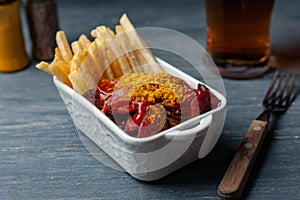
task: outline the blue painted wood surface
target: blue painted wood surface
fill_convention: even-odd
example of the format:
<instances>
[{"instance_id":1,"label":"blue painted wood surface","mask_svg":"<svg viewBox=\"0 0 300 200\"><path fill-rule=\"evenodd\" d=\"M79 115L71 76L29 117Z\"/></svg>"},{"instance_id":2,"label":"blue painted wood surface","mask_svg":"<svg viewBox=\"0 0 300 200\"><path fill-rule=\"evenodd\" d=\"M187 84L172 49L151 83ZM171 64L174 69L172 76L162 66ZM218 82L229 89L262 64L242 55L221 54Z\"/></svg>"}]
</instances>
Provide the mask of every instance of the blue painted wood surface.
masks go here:
<instances>
[{"instance_id":1,"label":"blue painted wood surface","mask_svg":"<svg viewBox=\"0 0 300 200\"><path fill-rule=\"evenodd\" d=\"M52 82L52 77L35 69L34 62L26 69L19 72L7 74L0 73L0 199L183 199L218 199L216 189L248 126L252 119L256 118L262 108L260 102L271 80L271 73L260 79L242 81L224 80L227 94L228 106L227 116L222 136L213 150L208 156L177 171L160 180L150 183L137 181L126 173L109 168L94 158L85 148L67 111ZM89 34L90 30L101 24L113 27L122 13L127 12L137 28L148 26L170 28L186 34L205 46L206 32L206 26L203 2L199 0L183 1L149 1L145 0L129 1L64 0L58 2L60 28L66 32L70 41L75 40L82 33ZM247 199L300 199L300 126L299 122L300 110L300 99L298 97L287 112L277 121L269 135L268 140L252 175L252 180L248 186ZM288 56L293 57L294 64L300 66L300 46L299 42L300 28L300 1L294 0L277 0L272 21L271 36L271 46L275 55L286 55L281 58L281 63L289 62ZM26 44L30 52L30 42L25 23L24 25ZM170 55L160 54L170 62L179 63Z\"/></svg>"}]
</instances>

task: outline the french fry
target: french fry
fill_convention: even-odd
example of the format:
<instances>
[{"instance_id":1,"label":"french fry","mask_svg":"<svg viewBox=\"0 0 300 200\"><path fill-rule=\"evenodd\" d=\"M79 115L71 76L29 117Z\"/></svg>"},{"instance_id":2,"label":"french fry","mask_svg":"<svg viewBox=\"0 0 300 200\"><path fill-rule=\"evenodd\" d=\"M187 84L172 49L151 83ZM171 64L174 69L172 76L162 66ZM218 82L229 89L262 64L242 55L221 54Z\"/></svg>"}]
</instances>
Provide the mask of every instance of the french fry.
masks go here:
<instances>
[{"instance_id":1,"label":"french fry","mask_svg":"<svg viewBox=\"0 0 300 200\"><path fill-rule=\"evenodd\" d=\"M42 70L57 77L59 80L71 87L72 85L68 79L68 77L67 77L70 71L70 67L68 63L67 65L62 59L61 61L61 56L60 52L58 48L56 48L55 51L55 57L53 61L49 64L43 61L37 64L36 66L37 68Z\"/></svg>"},{"instance_id":2,"label":"french fry","mask_svg":"<svg viewBox=\"0 0 300 200\"><path fill-rule=\"evenodd\" d=\"M50 70L49 69L49 64L46 62L42 61L36 65L36 69L37 68L41 70L50 74L51 74Z\"/></svg>"},{"instance_id":3,"label":"french fry","mask_svg":"<svg viewBox=\"0 0 300 200\"><path fill-rule=\"evenodd\" d=\"M62 54L61 56L61 52L57 47L55 50L55 54L53 62L55 62L58 67L59 65L61 69L66 75L70 73L70 67L69 63L66 63L63 59Z\"/></svg>"},{"instance_id":4,"label":"french fry","mask_svg":"<svg viewBox=\"0 0 300 200\"><path fill-rule=\"evenodd\" d=\"M116 76L114 75L113 68L117 68L112 66L116 64L113 64L111 59L108 59L108 55L107 51L109 51L106 45L106 39L104 35L101 32L97 26L95 29L91 31L91 35L95 38L95 41L97 45L98 50L102 53L101 54L100 56L98 51L94 51L98 53L97 57L98 56L103 58L102 70L105 72L103 74L106 78L111 80L115 78ZM118 73L117 75L119 75Z\"/></svg>"},{"instance_id":5,"label":"french fry","mask_svg":"<svg viewBox=\"0 0 300 200\"><path fill-rule=\"evenodd\" d=\"M83 94L84 92L88 91L88 87L86 85L85 81L80 75L78 71L75 71L71 72L68 76L69 79L72 84L74 90L78 92L79 94Z\"/></svg>"},{"instance_id":6,"label":"french fry","mask_svg":"<svg viewBox=\"0 0 300 200\"><path fill-rule=\"evenodd\" d=\"M106 64L108 64L106 68L108 68L105 70L111 71L113 71L112 72L116 78L121 76L124 75L117 57L114 52L114 51L116 47L114 47L114 42L110 32L109 32L105 26L98 26L96 29L98 37L102 38L104 42L103 44L105 47L104 51L107 60ZM108 69L109 68L111 69Z\"/></svg>"},{"instance_id":7,"label":"french fry","mask_svg":"<svg viewBox=\"0 0 300 200\"><path fill-rule=\"evenodd\" d=\"M72 85L69 79L67 74L65 74L61 67L54 62L52 62L49 66L49 70L51 73L51 74L55 75L58 79L59 80L64 83L70 87L72 87Z\"/></svg>"},{"instance_id":8,"label":"french fry","mask_svg":"<svg viewBox=\"0 0 300 200\"><path fill-rule=\"evenodd\" d=\"M104 54L106 58L105 61L105 71L108 77L112 77L111 76L112 73L114 78L118 78L118 77L122 76L122 72L120 68L120 66L115 56L111 50L107 47L107 44L105 45Z\"/></svg>"},{"instance_id":9,"label":"french fry","mask_svg":"<svg viewBox=\"0 0 300 200\"><path fill-rule=\"evenodd\" d=\"M137 32L129 19L126 14L122 15L120 19L120 23L124 30L131 44L134 49L135 54L137 55L141 63L140 64L146 65L150 65L147 68L148 71L152 71L156 72L157 71L161 71L161 70L156 60L144 41ZM145 61L142 61L142 57L143 59Z\"/></svg>"},{"instance_id":10,"label":"french fry","mask_svg":"<svg viewBox=\"0 0 300 200\"><path fill-rule=\"evenodd\" d=\"M137 57L135 55L126 35L122 26L118 25L115 27L116 33L117 33L115 39L116 37L117 42L118 42L120 47L125 54L127 58L127 59L131 66L131 70L132 70L135 72L143 72L144 70L138 67L140 64Z\"/></svg>"},{"instance_id":11,"label":"french fry","mask_svg":"<svg viewBox=\"0 0 300 200\"><path fill-rule=\"evenodd\" d=\"M103 55L102 49L98 47L97 42L95 41L91 43L88 50L92 59L93 59L94 64L96 72L97 76L98 74L98 79L99 81L107 78L106 74L105 73L105 66L104 61L105 57Z\"/></svg>"},{"instance_id":12,"label":"french fry","mask_svg":"<svg viewBox=\"0 0 300 200\"><path fill-rule=\"evenodd\" d=\"M96 30L98 29L95 29L90 32L90 33L92 37L96 39L96 38L100 38L101 36L101 34Z\"/></svg>"},{"instance_id":13,"label":"french fry","mask_svg":"<svg viewBox=\"0 0 300 200\"><path fill-rule=\"evenodd\" d=\"M67 63L69 63L71 60L73 56L71 49L66 36L64 32L65 31L58 31L56 35L56 40L58 48L59 49L63 60Z\"/></svg>"},{"instance_id":14,"label":"french fry","mask_svg":"<svg viewBox=\"0 0 300 200\"><path fill-rule=\"evenodd\" d=\"M100 75L99 75L95 66L96 66L96 65L95 61L91 55L88 51L86 51L87 53L86 57L84 59L81 63L80 68L81 71L85 71L90 72L88 73L92 76L91 77L95 84L94 83L94 87L96 87L98 82L99 82Z\"/></svg>"},{"instance_id":15,"label":"french fry","mask_svg":"<svg viewBox=\"0 0 300 200\"><path fill-rule=\"evenodd\" d=\"M88 49L90 44L91 44L91 42L87 37L86 35L82 34L79 38L79 40L78 40L80 44L83 49Z\"/></svg>"},{"instance_id":16,"label":"french fry","mask_svg":"<svg viewBox=\"0 0 300 200\"><path fill-rule=\"evenodd\" d=\"M115 34L110 28L107 28L108 33L113 37Z\"/></svg>"},{"instance_id":17,"label":"french fry","mask_svg":"<svg viewBox=\"0 0 300 200\"><path fill-rule=\"evenodd\" d=\"M116 24L115 29L117 35L123 33L124 31L123 27L121 25L117 25Z\"/></svg>"},{"instance_id":18,"label":"french fry","mask_svg":"<svg viewBox=\"0 0 300 200\"><path fill-rule=\"evenodd\" d=\"M94 41L96 41L98 48L98 50L102 53L99 55L105 59L103 59L102 68L101 68L104 72L104 76L108 79L112 80L116 77L115 76L110 65L111 64L107 58L106 49L105 44L104 46L105 41L103 39L99 38L98 38Z\"/></svg>"},{"instance_id":19,"label":"french fry","mask_svg":"<svg viewBox=\"0 0 300 200\"><path fill-rule=\"evenodd\" d=\"M116 64L119 64L120 74L114 74L118 77L119 77L124 74L132 72L131 67L127 60L125 56L125 52L123 52L119 45L120 44L116 41L116 37L113 37L114 35L113 31L111 29L101 26L102 27L97 27L97 31L99 32L102 37L106 39L106 44L110 49L111 50L107 52L112 54L107 58L117 60ZM115 69L113 67L113 69L115 73Z\"/></svg>"},{"instance_id":20,"label":"french fry","mask_svg":"<svg viewBox=\"0 0 300 200\"><path fill-rule=\"evenodd\" d=\"M67 64L61 60L58 59L54 59L52 63L50 64L55 63L55 65L60 67L61 71L66 75L68 75L70 72L70 66L71 65Z\"/></svg>"},{"instance_id":21,"label":"french fry","mask_svg":"<svg viewBox=\"0 0 300 200\"><path fill-rule=\"evenodd\" d=\"M82 74L86 82L89 82L88 86L91 86L96 87L98 81L95 77L94 72L91 68L92 67L90 62L92 61L88 60L88 56L89 54L87 50L84 50L76 54L75 55L71 63L71 71L77 71ZM91 89L93 88L88 88Z\"/></svg>"},{"instance_id":22,"label":"french fry","mask_svg":"<svg viewBox=\"0 0 300 200\"><path fill-rule=\"evenodd\" d=\"M73 58L70 63L70 73L72 73L74 71L78 71L79 67L81 63L81 61L79 57L81 55L80 53L82 51L77 52L73 57Z\"/></svg>"},{"instance_id":23,"label":"french fry","mask_svg":"<svg viewBox=\"0 0 300 200\"><path fill-rule=\"evenodd\" d=\"M71 43L71 47L74 54L76 54L83 50L83 49L80 44L79 41L75 41Z\"/></svg>"},{"instance_id":24,"label":"french fry","mask_svg":"<svg viewBox=\"0 0 300 200\"><path fill-rule=\"evenodd\" d=\"M58 59L62 61L64 61L63 57L58 47L56 47L55 50L55 54L54 59Z\"/></svg>"}]
</instances>

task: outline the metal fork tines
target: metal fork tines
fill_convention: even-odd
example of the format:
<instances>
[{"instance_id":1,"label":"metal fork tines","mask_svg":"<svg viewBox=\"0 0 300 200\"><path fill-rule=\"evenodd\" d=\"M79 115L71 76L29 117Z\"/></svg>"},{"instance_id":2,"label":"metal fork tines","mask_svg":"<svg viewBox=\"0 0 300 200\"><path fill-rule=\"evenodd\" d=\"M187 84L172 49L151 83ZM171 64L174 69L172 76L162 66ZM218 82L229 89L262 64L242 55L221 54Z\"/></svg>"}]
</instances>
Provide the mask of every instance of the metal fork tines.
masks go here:
<instances>
[{"instance_id":1,"label":"metal fork tines","mask_svg":"<svg viewBox=\"0 0 300 200\"><path fill-rule=\"evenodd\" d=\"M260 116L255 120L253 120L248 129L242 141L221 182L218 188L218 193L221 198L230 199L237 199L241 197L253 165L266 135L269 118L272 113L277 114L281 114L285 112L291 104L294 98L294 88L296 76L290 73L281 71L276 71L271 84L263 100L264 110Z\"/></svg>"},{"instance_id":2,"label":"metal fork tines","mask_svg":"<svg viewBox=\"0 0 300 200\"><path fill-rule=\"evenodd\" d=\"M269 118L272 112L275 113L281 114L285 112L288 108L292 102L294 95L294 88L296 76L295 74L289 72L281 71L277 70L274 75L273 78L272 82L263 100L263 105L265 108L264 112L256 119L259 120L267 121L267 123Z\"/></svg>"}]
</instances>

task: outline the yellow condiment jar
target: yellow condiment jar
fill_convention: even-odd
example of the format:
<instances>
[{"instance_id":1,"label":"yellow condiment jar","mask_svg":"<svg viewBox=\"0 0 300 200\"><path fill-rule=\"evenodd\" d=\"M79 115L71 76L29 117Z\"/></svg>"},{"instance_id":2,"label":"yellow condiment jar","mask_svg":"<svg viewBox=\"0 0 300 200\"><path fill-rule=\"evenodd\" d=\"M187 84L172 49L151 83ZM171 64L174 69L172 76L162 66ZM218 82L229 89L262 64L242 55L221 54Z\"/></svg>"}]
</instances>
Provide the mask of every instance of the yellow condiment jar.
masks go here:
<instances>
[{"instance_id":1,"label":"yellow condiment jar","mask_svg":"<svg viewBox=\"0 0 300 200\"><path fill-rule=\"evenodd\" d=\"M23 37L19 11L20 0L0 0L0 72L11 72L19 70L24 68L29 64L29 59L27 55L25 50Z\"/></svg>"}]
</instances>

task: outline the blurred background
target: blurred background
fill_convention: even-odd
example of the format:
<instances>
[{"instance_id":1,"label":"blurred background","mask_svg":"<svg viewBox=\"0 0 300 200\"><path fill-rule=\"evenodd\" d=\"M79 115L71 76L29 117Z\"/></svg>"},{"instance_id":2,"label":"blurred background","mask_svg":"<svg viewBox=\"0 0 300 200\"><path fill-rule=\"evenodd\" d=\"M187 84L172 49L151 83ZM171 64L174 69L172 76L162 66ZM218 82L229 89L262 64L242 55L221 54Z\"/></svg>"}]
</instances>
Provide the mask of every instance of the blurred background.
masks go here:
<instances>
[{"instance_id":1,"label":"blurred background","mask_svg":"<svg viewBox=\"0 0 300 200\"><path fill-rule=\"evenodd\" d=\"M172 29L186 34L194 39L206 48L206 23L205 16L204 1L200 0L179 1L163 0L158 1L138 0L125 1L113 0L108 1L104 0L100 0L96 1L92 0L57 0L58 14L60 29L65 31L69 40L72 41L76 39L83 33L90 37L90 31L96 26L104 24L112 28L117 24L120 16L126 12L136 27L162 27ZM272 18L271 31L271 48L273 55L275 55L281 67L300 67L300 40L298 39L300 35L300 25L295 22L300 18L298 7L293 5L293 3L282 0L276 0ZM23 29L28 52L31 52L31 47L29 34L27 25L26 16L22 10Z\"/></svg>"}]
</instances>

